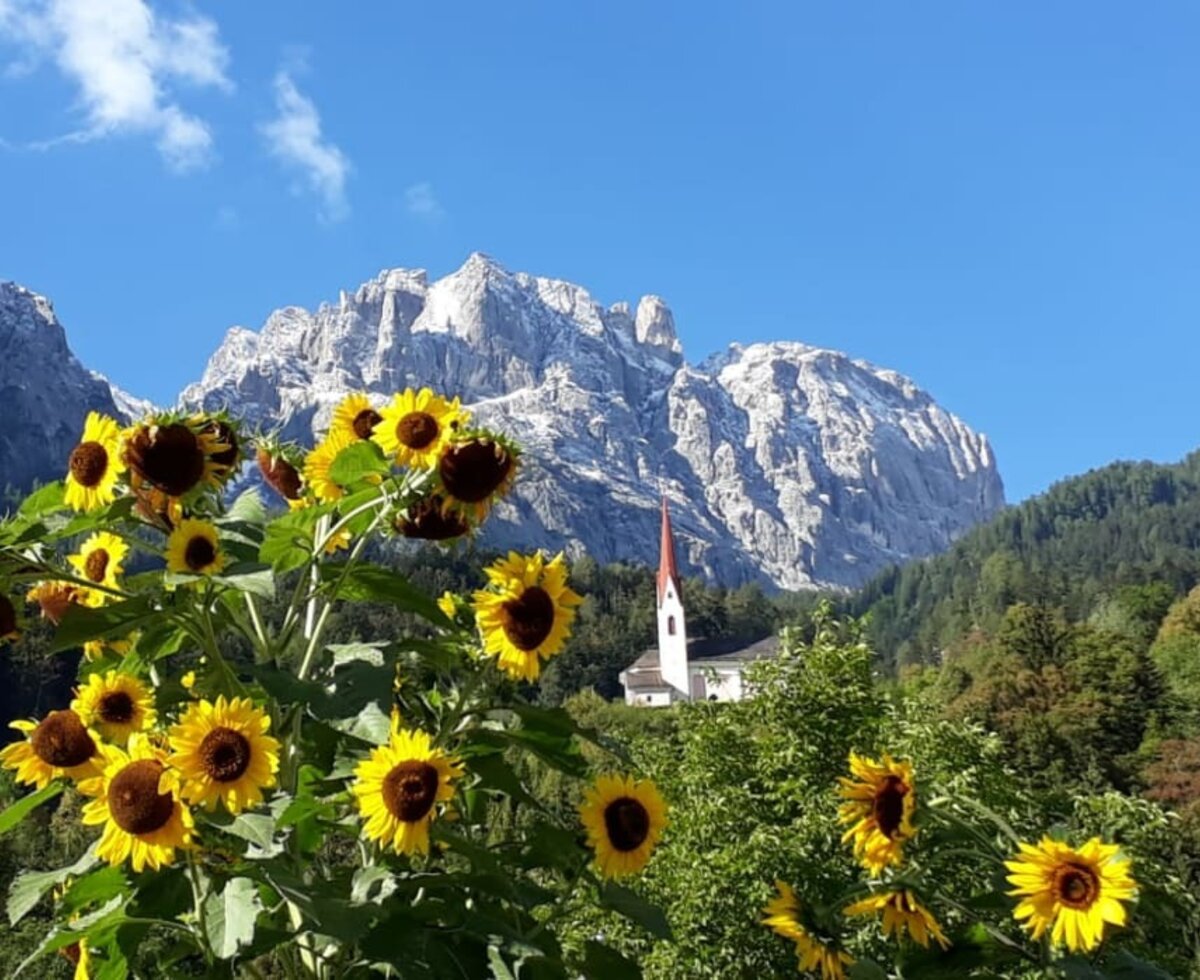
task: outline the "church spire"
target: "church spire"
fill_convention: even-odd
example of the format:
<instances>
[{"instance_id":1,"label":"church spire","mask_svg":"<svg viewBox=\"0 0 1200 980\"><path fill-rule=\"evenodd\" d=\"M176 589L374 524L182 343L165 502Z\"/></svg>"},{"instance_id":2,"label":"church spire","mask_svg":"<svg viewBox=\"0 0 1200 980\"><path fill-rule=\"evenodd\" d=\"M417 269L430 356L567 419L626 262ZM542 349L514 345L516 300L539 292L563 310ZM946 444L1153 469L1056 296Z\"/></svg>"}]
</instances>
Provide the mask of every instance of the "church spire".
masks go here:
<instances>
[{"instance_id":1,"label":"church spire","mask_svg":"<svg viewBox=\"0 0 1200 980\"><path fill-rule=\"evenodd\" d=\"M661 505L661 529L660 562L657 578L657 597L659 605L662 605L668 583L673 583L676 596L681 595L681 587L676 562L672 530L667 501L664 493Z\"/></svg>"}]
</instances>

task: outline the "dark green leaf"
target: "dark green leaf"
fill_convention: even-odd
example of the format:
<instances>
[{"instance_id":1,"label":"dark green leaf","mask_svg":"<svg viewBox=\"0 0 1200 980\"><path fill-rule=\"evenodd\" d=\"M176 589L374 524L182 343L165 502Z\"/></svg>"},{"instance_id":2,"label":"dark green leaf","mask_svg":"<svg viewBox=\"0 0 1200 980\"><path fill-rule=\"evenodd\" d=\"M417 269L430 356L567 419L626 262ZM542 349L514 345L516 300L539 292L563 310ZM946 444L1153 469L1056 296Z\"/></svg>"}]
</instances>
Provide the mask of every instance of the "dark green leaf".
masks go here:
<instances>
[{"instance_id":1,"label":"dark green leaf","mask_svg":"<svg viewBox=\"0 0 1200 980\"><path fill-rule=\"evenodd\" d=\"M268 564L279 574L302 567L310 560L314 546L313 532L322 512L317 508L306 508L280 516L267 525L264 540L259 553L260 560Z\"/></svg>"},{"instance_id":2,"label":"dark green leaf","mask_svg":"<svg viewBox=\"0 0 1200 980\"><path fill-rule=\"evenodd\" d=\"M89 640L123 636L160 615L148 597L139 597L96 608L71 605L55 633L50 652L57 652L79 647Z\"/></svg>"},{"instance_id":3,"label":"dark green leaf","mask_svg":"<svg viewBox=\"0 0 1200 980\"><path fill-rule=\"evenodd\" d=\"M234 565L225 570L221 575L213 577L214 581L253 595L269 600L275 596L275 572L269 564L263 564L246 562Z\"/></svg>"},{"instance_id":4,"label":"dark green leaf","mask_svg":"<svg viewBox=\"0 0 1200 980\"><path fill-rule=\"evenodd\" d=\"M594 940L587 940L585 945L584 976L589 980L641 980L642 972L637 964L629 960L620 953L612 948Z\"/></svg>"},{"instance_id":5,"label":"dark green leaf","mask_svg":"<svg viewBox=\"0 0 1200 980\"><path fill-rule=\"evenodd\" d=\"M601 903L639 925L658 938L669 940L673 938L670 926L662 910L629 889L610 881L600 884L599 895Z\"/></svg>"},{"instance_id":6,"label":"dark green leaf","mask_svg":"<svg viewBox=\"0 0 1200 980\"><path fill-rule=\"evenodd\" d=\"M94 845L75 864L52 871L42 872L23 872L14 879L10 887L7 908L10 923L15 926L27 913L35 907L45 893L51 888L61 884L68 878L80 875L91 869L97 862Z\"/></svg>"},{"instance_id":7,"label":"dark green leaf","mask_svg":"<svg viewBox=\"0 0 1200 980\"><path fill-rule=\"evenodd\" d=\"M93 903L106 902L115 896L123 894L128 884L122 868L107 866L91 872L76 880L71 884L62 900L62 909L68 913L75 912Z\"/></svg>"},{"instance_id":8,"label":"dark green leaf","mask_svg":"<svg viewBox=\"0 0 1200 980\"><path fill-rule=\"evenodd\" d=\"M414 588L403 575L375 565L357 564L346 572L345 579L337 585L335 596L344 599L385 602L404 610L416 613L435 625L446 627L451 624L434 600L418 589ZM326 564L321 567L322 578L326 581L337 581L346 569L339 564Z\"/></svg>"}]
</instances>

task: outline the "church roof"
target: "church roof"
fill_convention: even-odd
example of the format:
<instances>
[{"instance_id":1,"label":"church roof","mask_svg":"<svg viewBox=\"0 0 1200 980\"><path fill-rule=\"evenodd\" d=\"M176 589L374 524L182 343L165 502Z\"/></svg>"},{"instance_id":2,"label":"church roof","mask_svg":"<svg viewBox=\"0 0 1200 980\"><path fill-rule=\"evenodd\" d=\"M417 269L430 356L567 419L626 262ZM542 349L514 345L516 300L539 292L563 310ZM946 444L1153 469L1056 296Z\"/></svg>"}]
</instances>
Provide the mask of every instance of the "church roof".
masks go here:
<instances>
[{"instance_id":1,"label":"church roof","mask_svg":"<svg viewBox=\"0 0 1200 980\"><path fill-rule=\"evenodd\" d=\"M775 656L780 648L778 635L772 635L749 644L742 640L725 638L721 639L701 639L689 640L687 645L689 665L720 662L733 662L746 663ZM625 671L625 686L632 688L666 686L661 677L659 652L656 646L644 651Z\"/></svg>"},{"instance_id":2,"label":"church roof","mask_svg":"<svg viewBox=\"0 0 1200 980\"><path fill-rule=\"evenodd\" d=\"M673 582L676 595L682 597L682 591L677 567L672 530L666 496L662 497L661 510L662 515L661 522L660 560L657 576L657 597L660 607L665 593L667 582Z\"/></svg>"}]
</instances>

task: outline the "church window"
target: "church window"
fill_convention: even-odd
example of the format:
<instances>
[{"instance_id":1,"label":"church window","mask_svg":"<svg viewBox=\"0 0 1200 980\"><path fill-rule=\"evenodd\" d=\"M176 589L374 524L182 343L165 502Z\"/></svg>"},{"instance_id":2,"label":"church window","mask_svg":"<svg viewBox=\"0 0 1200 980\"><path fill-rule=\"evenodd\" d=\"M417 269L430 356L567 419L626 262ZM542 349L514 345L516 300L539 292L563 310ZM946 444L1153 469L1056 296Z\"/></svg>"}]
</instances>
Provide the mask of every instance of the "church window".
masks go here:
<instances>
[{"instance_id":1,"label":"church window","mask_svg":"<svg viewBox=\"0 0 1200 980\"><path fill-rule=\"evenodd\" d=\"M676 624L675 617L671 614L668 618L668 634L672 636L676 635Z\"/></svg>"}]
</instances>

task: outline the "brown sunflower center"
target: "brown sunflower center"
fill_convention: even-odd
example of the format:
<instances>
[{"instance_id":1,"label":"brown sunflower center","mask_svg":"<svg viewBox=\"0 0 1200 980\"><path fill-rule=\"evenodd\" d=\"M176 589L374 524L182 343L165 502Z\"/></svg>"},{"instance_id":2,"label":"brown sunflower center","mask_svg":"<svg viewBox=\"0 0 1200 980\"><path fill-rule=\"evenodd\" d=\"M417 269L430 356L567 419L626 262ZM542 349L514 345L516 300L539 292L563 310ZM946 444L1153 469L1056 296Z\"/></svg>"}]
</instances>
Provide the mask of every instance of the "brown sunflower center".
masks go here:
<instances>
[{"instance_id":1,"label":"brown sunflower center","mask_svg":"<svg viewBox=\"0 0 1200 980\"><path fill-rule=\"evenodd\" d=\"M880 832L889 839L893 839L899 830L903 822L905 798L910 791L908 785L896 775L888 775L876 792L873 802L873 815Z\"/></svg>"},{"instance_id":2,"label":"brown sunflower center","mask_svg":"<svg viewBox=\"0 0 1200 980\"><path fill-rule=\"evenodd\" d=\"M1054 893L1061 903L1073 909L1089 909L1099 895L1100 883L1096 873L1089 867L1080 864L1068 863L1056 868L1054 880Z\"/></svg>"},{"instance_id":3,"label":"brown sunflower center","mask_svg":"<svg viewBox=\"0 0 1200 980\"><path fill-rule=\"evenodd\" d=\"M99 583L103 581L110 561L110 557L107 549L99 548L89 553L85 562L84 569L85 576L92 582Z\"/></svg>"},{"instance_id":4,"label":"brown sunflower center","mask_svg":"<svg viewBox=\"0 0 1200 980\"><path fill-rule=\"evenodd\" d=\"M216 782L231 782L242 776L249 767L251 759L251 747L249 741L240 733L227 727L218 727L209 732L201 742L198 750L205 772Z\"/></svg>"},{"instance_id":5,"label":"brown sunflower center","mask_svg":"<svg viewBox=\"0 0 1200 980\"><path fill-rule=\"evenodd\" d=\"M510 475L515 463L513 456L499 444L477 440L454 445L442 455L439 465L439 471L443 485L452 498L468 503L480 503L496 492Z\"/></svg>"},{"instance_id":6,"label":"brown sunflower center","mask_svg":"<svg viewBox=\"0 0 1200 980\"><path fill-rule=\"evenodd\" d=\"M398 819L405 822L415 822L424 818L431 810L436 800L439 783L438 770L428 762L412 760L398 764L389 771L382 782L382 798L387 809Z\"/></svg>"},{"instance_id":7,"label":"brown sunflower center","mask_svg":"<svg viewBox=\"0 0 1200 980\"><path fill-rule=\"evenodd\" d=\"M179 422L164 426L139 428L127 444L126 457L128 464L139 476L172 496L183 496L204 477L205 457L198 439L189 427Z\"/></svg>"},{"instance_id":8,"label":"brown sunflower center","mask_svg":"<svg viewBox=\"0 0 1200 980\"><path fill-rule=\"evenodd\" d=\"M411 538L440 541L460 537L469 530L469 525L459 514L444 509L444 501L442 497L436 495L424 498L413 505L405 516L398 518L395 522L395 527L402 535Z\"/></svg>"},{"instance_id":9,"label":"brown sunflower center","mask_svg":"<svg viewBox=\"0 0 1200 980\"><path fill-rule=\"evenodd\" d=\"M263 449L259 449L256 455L259 468L265 480L287 500L297 500L301 497L302 479L298 470L283 457L272 458L271 454Z\"/></svg>"},{"instance_id":10,"label":"brown sunflower center","mask_svg":"<svg viewBox=\"0 0 1200 980\"><path fill-rule=\"evenodd\" d=\"M625 852L636 850L648 837L650 829L650 816L644 805L637 800L629 797L621 797L608 804L604 811L604 820L607 835L612 846L618 851Z\"/></svg>"},{"instance_id":11,"label":"brown sunflower center","mask_svg":"<svg viewBox=\"0 0 1200 980\"><path fill-rule=\"evenodd\" d=\"M188 568L195 572L200 572L212 564L216 557L216 548L208 537L200 535L189 538L184 551L184 561Z\"/></svg>"},{"instance_id":12,"label":"brown sunflower center","mask_svg":"<svg viewBox=\"0 0 1200 980\"><path fill-rule=\"evenodd\" d=\"M541 645L553 630L555 610L553 601L548 593L538 585L524 590L520 597L505 602L502 607L502 625L505 633L511 642L523 651L532 651Z\"/></svg>"},{"instance_id":13,"label":"brown sunflower center","mask_svg":"<svg viewBox=\"0 0 1200 980\"><path fill-rule=\"evenodd\" d=\"M76 482L85 487L95 487L101 482L108 469L108 454L103 445L93 440L76 445L69 457L69 470Z\"/></svg>"},{"instance_id":14,"label":"brown sunflower center","mask_svg":"<svg viewBox=\"0 0 1200 980\"><path fill-rule=\"evenodd\" d=\"M7 596L0 594L0 638L5 637L15 632L17 627L16 611L14 606Z\"/></svg>"},{"instance_id":15,"label":"brown sunflower center","mask_svg":"<svg viewBox=\"0 0 1200 980\"><path fill-rule=\"evenodd\" d=\"M171 795L160 793L158 787L163 765L155 759L142 759L130 762L110 782L107 795L107 802L113 820L122 830L135 835L149 834L163 827L171 819L175 802Z\"/></svg>"},{"instance_id":16,"label":"brown sunflower center","mask_svg":"<svg viewBox=\"0 0 1200 980\"><path fill-rule=\"evenodd\" d=\"M401 444L413 450L420 450L425 448L437 438L440 428L435 418L427 413L417 411L411 412L400 418L396 424L395 431L396 437Z\"/></svg>"},{"instance_id":17,"label":"brown sunflower center","mask_svg":"<svg viewBox=\"0 0 1200 980\"><path fill-rule=\"evenodd\" d=\"M69 768L83 764L95 754L96 746L79 717L71 710L51 711L32 733L31 740L33 751L44 762L54 767Z\"/></svg>"},{"instance_id":18,"label":"brown sunflower center","mask_svg":"<svg viewBox=\"0 0 1200 980\"><path fill-rule=\"evenodd\" d=\"M60 955L67 959L73 965L78 965L81 957L81 948L80 943L75 942L59 950Z\"/></svg>"},{"instance_id":19,"label":"brown sunflower center","mask_svg":"<svg viewBox=\"0 0 1200 980\"><path fill-rule=\"evenodd\" d=\"M126 691L110 691L101 697L98 707L98 714L103 722L113 724L127 724L133 719L135 707L134 701Z\"/></svg>"},{"instance_id":20,"label":"brown sunflower center","mask_svg":"<svg viewBox=\"0 0 1200 980\"><path fill-rule=\"evenodd\" d=\"M374 427L382 421L381 415L372 409L368 408L359 412L352 421L352 428L358 438L365 440L371 437Z\"/></svg>"}]
</instances>

